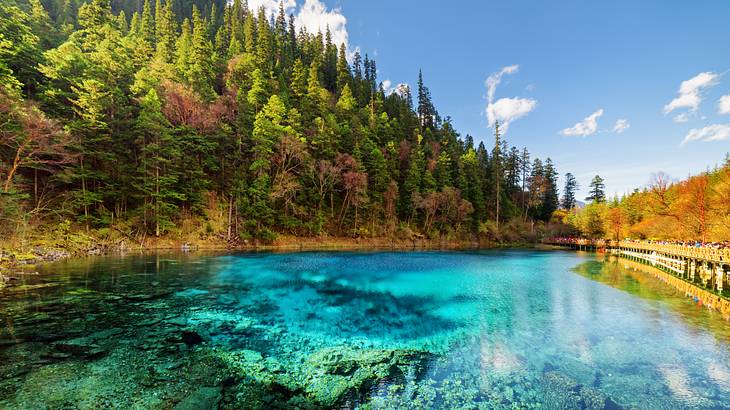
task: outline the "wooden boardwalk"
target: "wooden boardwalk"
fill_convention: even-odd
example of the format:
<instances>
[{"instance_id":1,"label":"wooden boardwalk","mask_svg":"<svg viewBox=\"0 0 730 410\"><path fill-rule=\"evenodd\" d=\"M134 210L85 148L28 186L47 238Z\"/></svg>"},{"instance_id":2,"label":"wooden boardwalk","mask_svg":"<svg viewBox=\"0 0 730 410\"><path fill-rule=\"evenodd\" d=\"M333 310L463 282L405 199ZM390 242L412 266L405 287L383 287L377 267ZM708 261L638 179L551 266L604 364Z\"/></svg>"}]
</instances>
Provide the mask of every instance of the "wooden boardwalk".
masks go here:
<instances>
[{"instance_id":1,"label":"wooden boardwalk","mask_svg":"<svg viewBox=\"0 0 730 410\"><path fill-rule=\"evenodd\" d=\"M614 241L581 239L573 240L545 240L548 245L567 247L578 250L605 252L652 266L672 276L675 280L668 280L668 275L661 279L697 300L721 311L725 316L730 315L730 249L716 249L704 247L695 247L637 241Z\"/></svg>"}]
</instances>

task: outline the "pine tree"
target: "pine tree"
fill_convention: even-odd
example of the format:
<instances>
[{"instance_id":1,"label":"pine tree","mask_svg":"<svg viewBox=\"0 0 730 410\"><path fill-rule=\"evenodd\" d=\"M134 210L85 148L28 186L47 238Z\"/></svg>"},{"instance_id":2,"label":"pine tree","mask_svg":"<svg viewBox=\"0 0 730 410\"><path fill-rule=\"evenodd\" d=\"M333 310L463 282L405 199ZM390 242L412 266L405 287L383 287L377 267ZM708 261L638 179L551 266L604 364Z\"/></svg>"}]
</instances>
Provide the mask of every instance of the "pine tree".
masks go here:
<instances>
[{"instance_id":1,"label":"pine tree","mask_svg":"<svg viewBox=\"0 0 730 410\"><path fill-rule=\"evenodd\" d=\"M244 51L252 54L256 54L256 22L253 13L247 13L245 18L243 30L244 46Z\"/></svg>"},{"instance_id":2,"label":"pine tree","mask_svg":"<svg viewBox=\"0 0 730 410\"><path fill-rule=\"evenodd\" d=\"M214 69L211 58L213 48L208 36L207 30L208 26L206 22L200 14L197 7L193 6L193 30L192 34L189 58L189 66L186 75L188 84L206 101L211 101L216 95L214 88Z\"/></svg>"},{"instance_id":3,"label":"pine tree","mask_svg":"<svg viewBox=\"0 0 730 410\"><path fill-rule=\"evenodd\" d=\"M155 21L152 12L151 7L150 0L144 0L143 6L143 10L141 16L140 26L140 30L139 34L144 42L146 48L153 50L155 46Z\"/></svg>"},{"instance_id":4,"label":"pine tree","mask_svg":"<svg viewBox=\"0 0 730 410\"><path fill-rule=\"evenodd\" d=\"M265 11L262 6L259 10L257 22L256 43L256 59L257 67L261 69L265 76L271 75L273 68L274 43L272 33L266 18Z\"/></svg>"},{"instance_id":5,"label":"pine tree","mask_svg":"<svg viewBox=\"0 0 730 410\"><path fill-rule=\"evenodd\" d=\"M492 159L493 173L492 171L495 187L495 220L497 233L499 231L500 211L500 207L502 200L502 180L503 176L502 163L502 156L501 137L499 127L499 122L495 122L495 145L492 152Z\"/></svg>"},{"instance_id":6,"label":"pine tree","mask_svg":"<svg viewBox=\"0 0 730 410\"><path fill-rule=\"evenodd\" d=\"M357 102L354 98L352 94L348 84L345 84L340 97L336 105L337 108L349 114L352 110L356 108Z\"/></svg>"},{"instance_id":7,"label":"pine tree","mask_svg":"<svg viewBox=\"0 0 730 410\"><path fill-rule=\"evenodd\" d=\"M291 88L293 96L297 102L301 103L306 95L307 91L307 87L308 73L301 60L302 59L296 59L292 69L291 82L290 88Z\"/></svg>"},{"instance_id":8,"label":"pine tree","mask_svg":"<svg viewBox=\"0 0 730 410\"><path fill-rule=\"evenodd\" d=\"M253 160L249 168L254 177L248 191L251 204L250 212L252 217L256 220L258 234L262 235L266 232L263 228L272 223L273 213L270 201L271 179L270 181L271 161L274 145L285 135L296 135L295 131L287 123L285 106L277 95L272 95L268 102L256 116L253 129L251 154Z\"/></svg>"},{"instance_id":9,"label":"pine tree","mask_svg":"<svg viewBox=\"0 0 730 410\"><path fill-rule=\"evenodd\" d=\"M321 117L326 108L328 98L327 91L321 87L319 79L319 67L316 60L313 60L309 68L309 74L307 86L307 103L305 107L305 118L310 118Z\"/></svg>"},{"instance_id":10,"label":"pine tree","mask_svg":"<svg viewBox=\"0 0 730 410\"><path fill-rule=\"evenodd\" d=\"M179 180L179 175L175 169L175 165L182 153L169 132L169 125L162 113L162 104L155 90L151 89L140 101L140 111L136 125L142 158L138 171L141 176L140 189L144 196L143 217L143 224L147 226L152 225L156 236L159 236L175 226L173 218L178 214L178 202L185 199L184 195L177 191Z\"/></svg>"},{"instance_id":11,"label":"pine tree","mask_svg":"<svg viewBox=\"0 0 730 410\"><path fill-rule=\"evenodd\" d=\"M578 183L576 179L572 173L565 173L565 186L563 194L562 203L562 207L567 210L575 209L576 203L575 192L579 187Z\"/></svg>"},{"instance_id":12,"label":"pine tree","mask_svg":"<svg viewBox=\"0 0 730 410\"><path fill-rule=\"evenodd\" d=\"M337 65L337 88L338 92L342 92L344 88L350 84L352 79L352 74L348 63L346 57L346 50L344 42L340 47Z\"/></svg>"},{"instance_id":13,"label":"pine tree","mask_svg":"<svg viewBox=\"0 0 730 410\"><path fill-rule=\"evenodd\" d=\"M184 81L186 80L189 69L191 59L192 37L192 30L190 21L187 18L182 22L181 33L176 42L175 63L178 78Z\"/></svg>"},{"instance_id":14,"label":"pine tree","mask_svg":"<svg viewBox=\"0 0 730 410\"><path fill-rule=\"evenodd\" d=\"M525 146L522 152L520 160L521 168L521 180L522 184L521 186L522 208L523 218L527 218L527 205L528 191L529 185L528 185L531 168L530 157L529 152Z\"/></svg>"},{"instance_id":15,"label":"pine tree","mask_svg":"<svg viewBox=\"0 0 730 410\"><path fill-rule=\"evenodd\" d=\"M117 28L122 35L127 35L129 31L129 27L125 12L123 10L118 14L117 19Z\"/></svg>"},{"instance_id":16,"label":"pine tree","mask_svg":"<svg viewBox=\"0 0 730 410\"><path fill-rule=\"evenodd\" d=\"M597 174L592 180L589 186L589 195L586 199L586 201L597 203L605 202L606 197L605 194L605 184L603 179Z\"/></svg>"},{"instance_id":17,"label":"pine tree","mask_svg":"<svg viewBox=\"0 0 730 410\"><path fill-rule=\"evenodd\" d=\"M279 8L275 23L275 38L276 60L276 66L278 71L281 72L290 66L292 60L289 47L287 25L287 20L284 8L283 0L279 4Z\"/></svg>"},{"instance_id":18,"label":"pine tree","mask_svg":"<svg viewBox=\"0 0 730 410\"><path fill-rule=\"evenodd\" d=\"M542 205L542 220L549 221L554 211L558 209L559 205L559 195L557 185L557 178L558 174L554 167L552 160L548 157L544 165L544 176L546 185L543 196Z\"/></svg>"},{"instance_id":19,"label":"pine tree","mask_svg":"<svg viewBox=\"0 0 730 410\"><path fill-rule=\"evenodd\" d=\"M420 126L422 130L427 129L433 129L436 116L434 107L431 98L429 89L424 85L422 71L419 69L418 84L418 107L417 109Z\"/></svg>"},{"instance_id":20,"label":"pine tree","mask_svg":"<svg viewBox=\"0 0 730 410\"><path fill-rule=\"evenodd\" d=\"M338 74L337 70L338 54L337 46L333 43L330 29L327 26L325 37L325 47L323 64L321 68L323 75L323 87L333 94L337 92L337 86Z\"/></svg>"},{"instance_id":21,"label":"pine tree","mask_svg":"<svg viewBox=\"0 0 730 410\"><path fill-rule=\"evenodd\" d=\"M268 82L261 69L256 67L252 75L253 82L250 91L249 89L247 98L249 105L254 109L254 114L258 114L259 111L269 99L269 91Z\"/></svg>"},{"instance_id":22,"label":"pine tree","mask_svg":"<svg viewBox=\"0 0 730 410\"><path fill-rule=\"evenodd\" d=\"M174 55L175 48L176 26L174 13L172 9L172 2L169 0L165 2L164 6L161 6L161 0L158 1L155 24L156 22L155 36L157 40L155 54L155 60L160 63L172 63Z\"/></svg>"}]
</instances>

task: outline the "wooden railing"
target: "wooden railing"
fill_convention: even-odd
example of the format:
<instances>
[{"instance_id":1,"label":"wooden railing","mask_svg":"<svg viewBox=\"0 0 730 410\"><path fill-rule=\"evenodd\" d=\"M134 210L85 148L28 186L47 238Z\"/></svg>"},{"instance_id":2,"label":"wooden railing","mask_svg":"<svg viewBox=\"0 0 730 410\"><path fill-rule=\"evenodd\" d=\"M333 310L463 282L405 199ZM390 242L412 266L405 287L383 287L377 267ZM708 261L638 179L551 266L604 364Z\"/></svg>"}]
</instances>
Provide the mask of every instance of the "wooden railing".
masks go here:
<instances>
[{"instance_id":1,"label":"wooden railing","mask_svg":"<svg viewBox=\"0 0 730 410\"><path fill-rule=\"evenodd\" d=\"M631 249L638 249L682 257L696 259L725 264L730 264L730 249L717 249L706 247L694 247L678 245L649 243L645 242L622 241L614 244L615 247Z\"/></svg>"},{"instance_id":2,"label":"wooden railing","mask_svg":"<svg viewBox=\"0 0 730 410\"><path fill-rule=\"evenodd\" d=\"M559 238L555 239L548 239L544 243L556 245L568 245L601 248L615 248L639 250L650 251L679 257L695 259L724 264L730 264L730 249L717 249L709 247L699 247L657 243L638 241L614 241L599 239L595 240L591 239L574 239Z\"/></svg>"}]
</instances>

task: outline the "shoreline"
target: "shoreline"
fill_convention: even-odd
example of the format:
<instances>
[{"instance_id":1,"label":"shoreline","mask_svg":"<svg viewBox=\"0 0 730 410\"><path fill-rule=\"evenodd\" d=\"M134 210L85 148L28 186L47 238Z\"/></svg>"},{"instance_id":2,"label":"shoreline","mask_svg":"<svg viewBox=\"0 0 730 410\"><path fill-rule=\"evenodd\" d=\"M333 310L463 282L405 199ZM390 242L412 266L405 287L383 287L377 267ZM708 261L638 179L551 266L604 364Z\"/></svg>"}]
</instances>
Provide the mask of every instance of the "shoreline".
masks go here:
<instances>
[{"instance_id":1,"label":"shoreline","mask_svg":"<svg viewBox=\"0 0 730 410\"><path fill-rule=\"evenodd\" d=\"M218 251L223 252L253 252L258 251L289 252L327 250L335 251L358 250L468 250L540 248L540 243L496 243L483 241L435 240L422 238L412 239L373 238L323 237L303 237L283 236L271 243L247 243L235 246L228 246L220 241L202 240L198 242L167 240L163 239L144 246L128 246L123 242L118 245L111 246L107 244L97 243L90 249L79 251L73 251L60 247L29 246L24 249L10 246L0 243L0 288L14 278L7 275L20 274L28 274L28 270L37 265L56 262L68 259L134 253Z\"/></svg>"}]
</instances>

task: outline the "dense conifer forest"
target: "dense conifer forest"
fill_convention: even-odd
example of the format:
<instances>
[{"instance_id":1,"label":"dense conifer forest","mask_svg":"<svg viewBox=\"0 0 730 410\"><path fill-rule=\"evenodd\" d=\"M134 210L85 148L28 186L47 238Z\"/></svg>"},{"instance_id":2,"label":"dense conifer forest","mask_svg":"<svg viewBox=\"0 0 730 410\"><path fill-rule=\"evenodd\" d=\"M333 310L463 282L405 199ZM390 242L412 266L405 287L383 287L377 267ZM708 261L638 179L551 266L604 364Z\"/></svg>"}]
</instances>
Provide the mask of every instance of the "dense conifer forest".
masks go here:
<instances>
[{"instance_id":1,"label":"dense conifer forest","mask_svg":"<svg viewBox=\"0 0 730 410\"><path fill-rule=\"evenodd\" d=\"M248 240L271 241L279 234L302 236L477 238L518 241L533 236L550 220L559 203L556 167L550 159L531 158L528 148L511 147L497 132L478 144L472 136L460 136L449 117L438 113L426 83L428 69L419 74L417 86L383 90L374 58L333 43L329 30L313 33L296 27L294 16L249 9L246 1L132 0L4 0L0 6L0 234L7 238L24 237L42 232L65 235L70 231L93 233L96 238L119 235L136 238L167 236L182 237L190 231L222 239L234 246Z\"/></svg>"}]
</instances>

